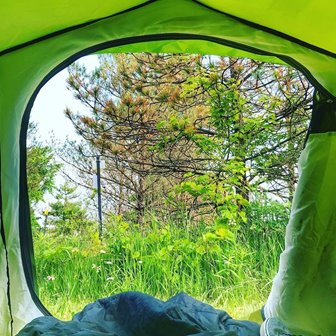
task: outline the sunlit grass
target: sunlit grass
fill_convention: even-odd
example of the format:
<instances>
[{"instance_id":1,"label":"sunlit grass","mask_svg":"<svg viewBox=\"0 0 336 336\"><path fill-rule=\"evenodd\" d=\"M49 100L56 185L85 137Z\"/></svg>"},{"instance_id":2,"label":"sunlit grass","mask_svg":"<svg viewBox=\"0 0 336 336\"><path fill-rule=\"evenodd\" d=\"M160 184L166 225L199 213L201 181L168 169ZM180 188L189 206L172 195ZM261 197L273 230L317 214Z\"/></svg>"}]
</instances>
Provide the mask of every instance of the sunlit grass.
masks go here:
<instances>
[{"instance_id":1,"label":"sunlit grass","mask_svg":"<svg viewBox=\"0 0 336 336\"><path fill-rule=\"evenodd\" d=\"M257 223L260 213L256 212L250 214L254 227L247 227L241 232L236 233L236 238L206 234L209 229L206 225L178 226L173 223L159 223L155 220L144 230L117 220L111 223L102 243L94 233L83 236L59 236L52 232L36 234L35 241L35 254L40 298L53 315L61 319L69 319L87 304L99 298L130 290L145 292L164 300L182 291L217 308L225 310L236 318L246 318L252 312L263 307L271 286L271 281L277 270L279 257L283 244L286 218L276 218L274 223Z\"/></svg>"}]
</instances>

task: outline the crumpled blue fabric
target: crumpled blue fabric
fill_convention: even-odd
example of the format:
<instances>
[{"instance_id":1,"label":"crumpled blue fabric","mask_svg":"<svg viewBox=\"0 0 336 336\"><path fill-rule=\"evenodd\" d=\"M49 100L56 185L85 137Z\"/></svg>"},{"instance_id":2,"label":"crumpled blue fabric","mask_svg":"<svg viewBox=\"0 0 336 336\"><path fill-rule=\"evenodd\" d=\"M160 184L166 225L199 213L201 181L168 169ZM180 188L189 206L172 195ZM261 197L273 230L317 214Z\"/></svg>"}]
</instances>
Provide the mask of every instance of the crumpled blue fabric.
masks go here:
<instances>
[{"instance_id":1,"label":"crumpled blue fabric","mask_svg":"<svg viewBox=\"0 0 336 336\"><path fill-rule=\"evenodd\" d=\"M39 317L28 324L19 332L17 336L61 336L65 335L84 336L201 336L259 336L260 326L254 322L234 320L224 311L218 310L183 293L178 294L164 302L144 293L134 292L125 292L98 300L86 306L81 312L76 314L71 321L62 321L50 316Z\"/></svg>"}]
</instances>

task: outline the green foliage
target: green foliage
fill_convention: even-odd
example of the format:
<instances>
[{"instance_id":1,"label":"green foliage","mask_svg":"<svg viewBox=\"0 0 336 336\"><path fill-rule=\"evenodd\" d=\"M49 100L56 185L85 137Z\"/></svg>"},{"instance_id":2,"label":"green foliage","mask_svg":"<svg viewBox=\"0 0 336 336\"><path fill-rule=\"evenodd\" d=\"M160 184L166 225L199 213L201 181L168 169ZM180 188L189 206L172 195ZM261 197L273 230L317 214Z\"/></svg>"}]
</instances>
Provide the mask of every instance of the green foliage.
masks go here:
<instances>
[{"instance_id":1,"label":"green foliage","mask_svg":"<svg viewBox=\"0 0 336 336\"><path fill-rule=\"evenodd\" d=\"M172 212L178 212L182 205L189 213L189 219L196 219L206 214L215 221L214 214L238 226L246 220L244 209L254 192L272 193L285 200L291 199L297 178L296 162L304 140L304 131L307 127L309 104L311 100L311 89L299 73L292 69L251 60L226 57L203 57L199 55L148 54L101 55L99 67L91 74L83 67L75 65L70 68L68 83L75 96L90 109L87 115L76 114L67 109L66 114L74 125L77 131L85 140L87 148L103 153L107 157L108 167L101 177L107 181L105 189L106 199L114 199L112 210L129 218L132 213L135 221L144 224L145 214L169 206ZM76 163L83 179L87 168L77 160L68 160ZM230 219L228 213L234 214Z\"/></svg>"},{"instance_id":2,"label":"green foliage","mask_svg":"<svg viewBox=\"0 0 336 336\"><path fill-rule=\"evenodd\" d=\"M28 186L30 193L30 200L34 205L38 202L43 200L45 193L52 191L55 186L55 177L60 168L60 164L54 163L54 156L53 152L51 148L46 146L36 146L29 148L27 155L27 166L28 182Z\"/></svg>"},{"instance_id":3,"label":"green foliage","mask_svg":"<svg viewBox=\"0 0 336 336\"><path fill-rule=\"evenodd\" d=\"M237 317L242 317L242 306L248 302L256 309L262 306L270 288L270 281L277 269L279 255L283 247L284 223L288 214L287 209L281 203L273 202L267 205L253 201L248 208L248 230L234 233L220 222L210 226L203 222L196 226L189 223L160 222L154 215L146 230L141 230L139 226L124 221L121 216L113 216L108 219L103 242L99 240L97 234L85 233L75 236L54 235L50 232L47 236L40 234L35 240L35 252L39 287L42 300L59 318L68 318L85 304L98 298L123 291L134 290L142 291L164 299L180 291L185 292L220 308L235 312Z\"/></svg>"},{"instance_id":4,"label":"green foliage","mask_svg":"<svg viewBox=\"0 0 336 336\"><path fill-rule=\"evenodd\" d=\"M82 204L81 202L76 200L78 197L75 192L76 192L76 188L70 186L67 182L57 189L57 192L55 196L56 201L49 204L50 210L48 214L49 218L48 222L50 227L59 234L65 235L76 234L83 234L89 232L92 227L94 226L95 222L89 219L86 208Z\"/></svg>"},{"instance_id":5,"label":"green foliage","mask_svg":"<svg viewBox=\"0 0 336 336\"><path fill-rule=\"evenodd\" d=\"M36 135L37 127L35 124L30 123L28 131L27 161L27 170L28 182L29 198L32 206L44 199L45 194L52 191L55 186L55 178L61 167L61 164L56 163L54 157L54 153L51 147L43 145L38 140Z\"/></svg>"},{"instance_id":6,"label":"green foliage","mask_svg":"<svg viewBox=\"0 0 336 336\"><path fill-rule=\"evenodd\" d=\"M46 194L53 192L55 185L55 179L57 174L61 168L61 164L55 162L55 156L51 147L43 144L39 141L37 135L38 129L36 123L30 123L28 128L27 151L27 161L26 165L27 173L27 182L29 195L31 224L34 231L40 229L40 227L35 209L38 202L43 202Z\"/></svg>"}]
</instances>

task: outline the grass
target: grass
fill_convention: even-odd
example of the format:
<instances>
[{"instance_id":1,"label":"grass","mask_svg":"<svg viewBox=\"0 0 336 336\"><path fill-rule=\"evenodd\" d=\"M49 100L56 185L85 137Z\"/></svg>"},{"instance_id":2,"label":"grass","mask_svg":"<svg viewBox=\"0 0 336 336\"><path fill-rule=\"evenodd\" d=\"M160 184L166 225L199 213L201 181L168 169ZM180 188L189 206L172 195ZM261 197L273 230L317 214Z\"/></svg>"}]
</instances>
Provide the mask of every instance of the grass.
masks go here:
<instances>
[{"instance_id":1,"label":"grass","mask_svg":"<svg viewBox=\"0 0 336 336\"><path fill-rule=\"evenodd\" d=\"M154 218L143 231L136 225L130 225L119 219L115 219L109 223L102 244L95 233L75 236L63 236L51 231L44 236L41 232L35 235L35 254L38 279L39 295L42 301L52 314L61 319L67 320L89 303L99 298L130 290L141 291L165 300L178 292L183 291L200 300L227 311L236 318L245 318L264 304L271 287L271 280L277 271L279 255L283 247L284 233L287 212L280 209L265 209L261 206L254 206L249 213L249 224L235 232L235 238L213 230L204 223L179 225L173 223L160 223Z\"/></svg>"}]
</instances>

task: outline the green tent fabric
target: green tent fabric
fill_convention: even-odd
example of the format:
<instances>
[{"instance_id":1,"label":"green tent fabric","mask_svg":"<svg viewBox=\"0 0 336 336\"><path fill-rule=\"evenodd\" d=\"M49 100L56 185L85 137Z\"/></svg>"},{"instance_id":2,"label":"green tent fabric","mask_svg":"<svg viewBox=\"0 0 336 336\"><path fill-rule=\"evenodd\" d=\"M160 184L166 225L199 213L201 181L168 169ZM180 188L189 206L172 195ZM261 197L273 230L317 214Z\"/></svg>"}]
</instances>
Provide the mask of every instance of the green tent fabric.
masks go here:
<instances>
[{"instance_id":1,"label":"green tent fabric","mask_svg":"<svg viewBox=\"0 0 336 336\"><path fill-rule=\"evenodd\" d=\"M295 335L334 335L336 330L335 308L336 296L336 220L335 216L336 204L336 199L334 195L336 188L336 133L325 133L312 135L300 159L301 177L294 199L290 222L287 227L285 251L281 254L279 271L273 282L273 287L264 310L265 316L275 316L279 318L292 330Z\"/></svg>"},{"instance_id":2,"label":"green tent fabric","mask_svg":"<svg viewBox=\"0 0 336 336\"><path fill-rule=\"evenodd\" d=\"M312 133L299 161L300 177L293 202L290 221L286 229L285 249L280 258L279 270L273 282L273 286L264 310L265 316L275 316L281 319L295 334L304 335L334 335L336 330L335 307L336 293L336 199L334 195L336 188L336 135L335 131L336 123L336 104L330 101L316 96L311 127Z\"/></svg>"},{"instance_id":3,"label":"green tent fabric","mask_svg":"<svg viewBox=\"0 0 336 336\"><path fill-rule=\"evenodd\" d=\"M0 334L5 336L15 334L32 319L45 313L33 289L34 275L31 254L31 236L25 167L26 155L25 151L26 131L31 107L40 88L56 73L81 56L103 50L111 52L122 51L184 52L249 57L272 62L287 63L301 70L320 92L332 102L336 94L336 19L336 5L330 0L291 1L287 0L256 0L248 3L242 0L167 0L145 1L128 0L120 1L59 0L55 1L29 0L23 1L3 0L1 4L0 37L0 199L0 223L1 227L0 250ZM325 163L333 154L325 143L314 140L326 137L326 142L332 144L332 136L325 135L336 132L333 123L325 128L316 126L318 135L311 135L307 149L309 162ZM317 178L315 189L321 188L320 201L305 214L312 217L311 225L315 225L316 212L323 213L326 219L333 217L333 206L326 207L321 205L332 201L331 191L324 193L325 183ZM280 293L275 284L265 310L271 315L280 315L289 321L287 311L281 312ZM304 170L297 190L303 203L310 201L306 193L313 199L319 195L309 193L305 183L308 171ZM322 335L331 335L335 333L334 325L326 323ZM299 212L295 207L303 205L299 201L294 204L292 216L294 222ZM299 320L303 328L311 329L306 317ZM323 170L317 170L316 175L323 174ZM323 153L322 157L318 156L319 151Z\"/></svg>"},{"instance_id":4,"label":"green tent fabric","mask_svg":"<svg viewBox=\"0 0 336 336\"><path fill-rule=\"evenodd\" d=\"M336 41L334 35L335 29L334 14L334 2L331 0L309 1L300 0L298 1L279 1L267 0L248 2L244 1L228 0L221 1L215 0L202 0L200 2L213 8L243 19L247 20L278 31L306 42L334 52L336 52Z\"/></svg>"}]
</instances>

